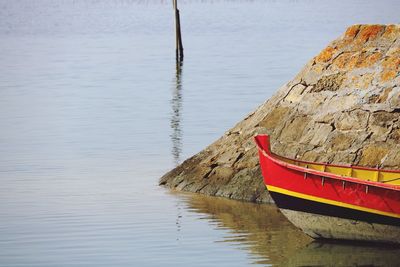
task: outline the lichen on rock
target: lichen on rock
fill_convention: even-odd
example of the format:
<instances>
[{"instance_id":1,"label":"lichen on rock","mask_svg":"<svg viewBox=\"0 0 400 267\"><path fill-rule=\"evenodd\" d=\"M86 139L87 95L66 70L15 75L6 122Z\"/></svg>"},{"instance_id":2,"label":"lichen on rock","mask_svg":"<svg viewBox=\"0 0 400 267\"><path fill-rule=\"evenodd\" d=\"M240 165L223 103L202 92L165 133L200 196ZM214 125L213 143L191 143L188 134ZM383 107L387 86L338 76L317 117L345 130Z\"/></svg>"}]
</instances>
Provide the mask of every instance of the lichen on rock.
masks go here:
<instances>
[{"instance_id":1,"label":"lichen on rock","mask_svg":"<svg viewBox=\"0 0 400 267\"><path fill-rule=\"evenodd\" d=\"M160 184L175 189L256 202L272 202L263 184L258 164L257 151L252 139L256 133L267 133L271 135L272 149L275 153L289 157L320 162L354 164L365 166L387 168L400 168L400 25L353 25L340 37L332 42L318 55L309 61L296 77L278 90L273 96L212 144L160 178Z\"/></svg>"}]
</instances>

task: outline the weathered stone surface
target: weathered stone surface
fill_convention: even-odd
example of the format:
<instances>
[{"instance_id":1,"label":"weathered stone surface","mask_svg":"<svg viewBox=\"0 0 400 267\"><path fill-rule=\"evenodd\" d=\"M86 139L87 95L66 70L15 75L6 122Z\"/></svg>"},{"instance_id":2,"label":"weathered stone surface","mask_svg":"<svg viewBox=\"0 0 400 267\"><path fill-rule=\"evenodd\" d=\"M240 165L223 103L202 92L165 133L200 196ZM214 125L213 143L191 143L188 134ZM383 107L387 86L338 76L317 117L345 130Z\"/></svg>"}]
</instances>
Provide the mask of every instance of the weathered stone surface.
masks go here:
<instances>
[{"instance_id":1,"label":"weathered stone surface","mask_svg":"<svg viewBox=\"0 0 400 267\"><path fill-rule=\"evenodd\" d=\"M400 168L400 25L353 25L347 29L344 35L333 41L304 67L294 79L279 89L271 98L231 129L223 136L205 149L162 177L159 184L176 189L257 202L271 202L263 184L258 164L257 152L252 137L258 133L268 133L271 137L273 151L284 156L313 161L352 164L393 168Z\"/></svg>"},{"instance_id":2,"label":"weathered stone surface","mask_svg":"<svg viewBox=\"0 0 400 267\"><path fill-rule=\"evenodd\" d=\"M379 166L383 162L390 151L390 150L391 149L384 144L375 143L377 144L370 144L363 148L362 151L360 160L359 164L363 165L372 166Z\"/></svg>"},{"instance_id":3,"label":"weathered stone surface","mask_svg":"<svg viewBox=\"0 0 400 267\"><path fill-rule=\"evenodd\" d=\"M358 110L354 110L346 112L341 113L335 125L338 129L342 131L355 130L361 130L366 128L368 122L369 114L368 112L363 110L357 109Z\"/></svg>"},{"instance_id":4,"label":"weathered stone surface","mask_svg":"<svg viewBox=\"0 0 400 267\"><path fill-rule=\"evenodd\" d=\"M337 73L329 75L326 76L322 76L313 87L313 89L309 92L319 92L327 90L331 91L335 91L339 90L343 82L344 78L344 74L342 73Z\"/></svg>"}]
</instances>

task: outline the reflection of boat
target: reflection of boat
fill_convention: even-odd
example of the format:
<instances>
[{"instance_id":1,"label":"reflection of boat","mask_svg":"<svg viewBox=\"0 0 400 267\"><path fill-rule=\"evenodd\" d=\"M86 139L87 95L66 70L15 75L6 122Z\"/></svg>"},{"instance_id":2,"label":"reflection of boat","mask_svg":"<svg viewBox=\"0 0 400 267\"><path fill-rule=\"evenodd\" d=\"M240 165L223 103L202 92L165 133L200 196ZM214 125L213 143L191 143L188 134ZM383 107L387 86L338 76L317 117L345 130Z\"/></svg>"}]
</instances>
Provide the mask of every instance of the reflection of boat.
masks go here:
<instances>
[{"instance_id":1,"label":"reflection of boat","mask_svg":"<svg viewBox=\"0 0 400 267\"><path fill-rule=\"evenodd\" d=\"M184 210L199 214L198 219L207 221L209 225L216 229L221 230L223 234L215 234L218 243L222 242L248 252L250 261L256 265L269 266L285 266L289 267L306 266L333 266L337 267L352 266L400 266L400 247L394 246L371 245L366 243L330 242L319 243L310 239L286 220L276 207L268 204L256 204L209 196L171 191L184 201L182 216L184 222L186 217Z\"/></svg>"},{"instance_id":2,"label":"reflection of boat","mask_svg":"<svg viewBox=\"0 0 400 267\"><path fill-rule=\"evenodd\" d=\"M400 262L399 256L400 250L398 247L392 248L385 246L368 246L357 244L357 245L333 243L323 243L313 242L292 254L283 265L284 266L292 267L297 266L333 266L337 267L360 266L399 266Z\"/></svg>"},{"instance_id":3,"label":"reflection of boat","mask_svg":"<svg viewBox=\"0 0 400 267\"><path fill-rule=\"evenodd\" d=\"M400 243L400 171L392 171L352 166L343 166L294 160L286 158L273 154L270 149L269 139L268 135L259 135L254 138L259 150L260 164L266 186L277 205L291 222L313 238L327 238Z\"/></svg>"},{"instance_id":4,"label":"reflection of boat","mask_svg":"<svg viewBox=\"0 0 400 267\"><path fill-rule=\"evenodd\" d=\"M188 193L176 192L172 193L179 195L181 199L185 201L186 210L200 214L200 219L208 221L210 225L223 232L223 234L216 234L218 243L226 243L227 245L236 247L249 253L249 259L254 263L262 265L285 266L281 262L287 261L292 255L312 241L312 240L288 222L276 206L267 204L258 204L250 203L223 198Z\"/></svg>"}]
</instances>

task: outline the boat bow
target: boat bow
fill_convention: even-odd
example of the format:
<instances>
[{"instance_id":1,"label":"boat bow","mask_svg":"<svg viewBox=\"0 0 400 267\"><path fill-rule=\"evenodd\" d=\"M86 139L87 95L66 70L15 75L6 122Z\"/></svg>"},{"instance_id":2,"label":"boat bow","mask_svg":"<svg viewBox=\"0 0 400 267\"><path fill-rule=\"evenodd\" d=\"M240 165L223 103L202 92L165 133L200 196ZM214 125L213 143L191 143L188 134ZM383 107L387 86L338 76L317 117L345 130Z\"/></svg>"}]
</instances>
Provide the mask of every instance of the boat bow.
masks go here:
<instances>
[{"instance_id":1,"label":"boat bow","mask_svg":"<svg viewBox=\"0 0 400 267\"><path fill-rule=\"evenodd\" d=\"M397 243L400 242L400 187L394 182L386 183L378 180L391 181L394 177L399 176L399 171L391 171L347 165L338 165L323 163L317 163L286 158L272 153L268 135L257 135L255 139L259 152L261 170L268 190L277 205L288 218L292 222L312 237L365 240Z\"/></svg>"}]
</instances>

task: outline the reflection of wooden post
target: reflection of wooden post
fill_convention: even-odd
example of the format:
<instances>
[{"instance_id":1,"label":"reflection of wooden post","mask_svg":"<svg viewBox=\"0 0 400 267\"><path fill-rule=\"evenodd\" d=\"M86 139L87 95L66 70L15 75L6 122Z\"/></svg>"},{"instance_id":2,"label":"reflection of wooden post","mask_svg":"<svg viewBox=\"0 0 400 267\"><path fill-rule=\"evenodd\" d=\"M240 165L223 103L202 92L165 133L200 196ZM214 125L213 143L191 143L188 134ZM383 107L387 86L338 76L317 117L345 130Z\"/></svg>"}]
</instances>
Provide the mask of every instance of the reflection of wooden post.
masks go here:
<instances>
[{"instance_id":1,"label":"reflection of wooden post","mask_svg":"<svg viewBox=\"0 0 400 267\"><path fill-rule=\"evenodd\" d=\"M172 133L170 136L172 141L172 154L174 161L176 167L180 162L180 157L182 150L182 128L181 124L182 110L182 97L183 99L182 90L182 80L181 78L183 65L183 61L177 59L176 64L176 69L174 85L173 90L173 96L171 101L172 107L172 114L170 122Z\"/></svg>"},{"instance_id":2,"label":"reflection of wooden post","mask_svg":"<svg viewBox=\"0 0 400 267\"><path fill-rule=\"evenodd\" d=\"M173 0L173 2L175 13L175 21L176 39L176 57L177 61L182 61L183 59L184 54L183 53L183 49L181 33L180 20L180 16L179 11L177 5L177 0Z\"/></svg>"}]
</instances>

